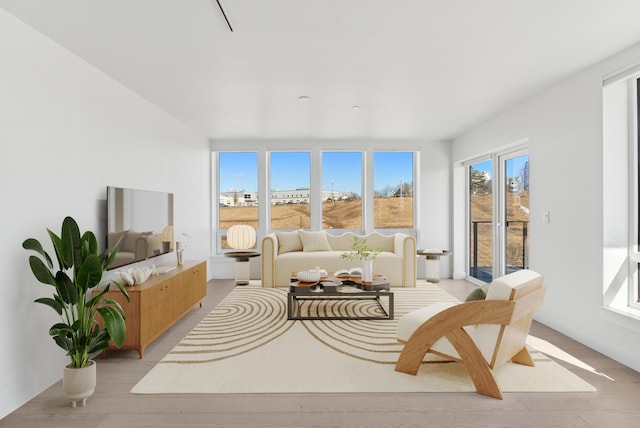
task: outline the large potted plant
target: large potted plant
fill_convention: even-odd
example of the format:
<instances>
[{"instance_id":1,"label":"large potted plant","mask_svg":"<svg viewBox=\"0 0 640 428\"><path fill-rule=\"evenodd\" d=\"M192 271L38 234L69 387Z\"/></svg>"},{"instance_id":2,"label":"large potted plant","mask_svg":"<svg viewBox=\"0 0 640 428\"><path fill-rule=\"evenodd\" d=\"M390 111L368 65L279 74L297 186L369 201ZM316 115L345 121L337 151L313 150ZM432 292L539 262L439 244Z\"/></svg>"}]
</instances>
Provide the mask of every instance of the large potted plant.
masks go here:
<instances>
[{"instance_id":1,"label":"large potted plant","mask_svg":"<svg viewBox=\"0 0 640 428\"><path fill-rule=\"evenodd\" d=\"M37 239L27 238L22 245L24 249L36 252L40 256L32 255L28 258L31 270L38 281L54 287L53 296L40 298L34 301L52 307L61 318L61 322L57 322L49 329L49 333L58 346L65 350L70 359L70 364L65 367L63 378L63 390L75 408L78 401L84 407L87 398L94 393L96 378L96 363L90 357L107 348L111 340L119 348L123 343L127 332L122 308L115 300L103 298L110 287L110 282L102 286L101 282L104 271L114 259L118 247L110 253L106 250L100 253L95 235L88 230L81 235L76 221L70 217L66 217L63 222L60 237L47 228L57 259L57 268L55 268L51 258ZM129 297L123 286L116 281L113 281L128 301Z\"/></svg>"},{"instance_id":2,"label":"large potted plant","mask_svg":"<svg viewBox=\"0 0 640 428\"><path fill-rule=\"evenodd\" d=\"M367 244L366 238L362 237L354 236L351 251L344 252L340 256L341 258L349 260L360 260L362 264L362 281L367 282L371 282L373 278L373 261L381 251L379 248L370 248Z\"/></svg>"}]
</instances>

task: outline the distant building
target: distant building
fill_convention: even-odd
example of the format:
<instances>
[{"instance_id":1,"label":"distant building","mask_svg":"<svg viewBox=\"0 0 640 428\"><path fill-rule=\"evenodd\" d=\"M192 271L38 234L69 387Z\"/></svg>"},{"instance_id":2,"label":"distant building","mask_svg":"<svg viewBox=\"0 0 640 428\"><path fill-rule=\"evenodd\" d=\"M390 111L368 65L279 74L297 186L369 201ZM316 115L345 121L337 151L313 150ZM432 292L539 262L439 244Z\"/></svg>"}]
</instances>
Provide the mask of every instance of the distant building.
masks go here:
<instances>
[{"instance_id":1,"label":"distant building","mask_svg":"<svg viewBox=\"0 0 640 428\"><path fill-rule=\"evenodd\" d=\"M293 190L271 190L271 205L294 204L306 204L310 203L310 188L300 188ZM258 206L258 192L249 192L242 190L237 190L231 189L229 192L220 192L219 205L223 207L230 206ZM337 200L346 200L351 197L351 193L347 192L327 190L322 190L322 202Z\"/></svg>"}]
</instances>

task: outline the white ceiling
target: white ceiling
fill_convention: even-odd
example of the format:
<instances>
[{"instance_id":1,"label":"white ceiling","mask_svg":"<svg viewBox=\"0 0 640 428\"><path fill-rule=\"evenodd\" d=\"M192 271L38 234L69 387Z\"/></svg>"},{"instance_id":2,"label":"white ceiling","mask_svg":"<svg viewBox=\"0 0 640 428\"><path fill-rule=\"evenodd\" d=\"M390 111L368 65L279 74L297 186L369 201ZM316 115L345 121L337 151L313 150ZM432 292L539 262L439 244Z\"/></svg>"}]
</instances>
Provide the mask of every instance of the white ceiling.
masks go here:
<instances>
[{"instance_id":1,"label":"white ceiling","mask_svg":"<svg viewBox=\"0 0 640 428\"><path fill-rule=\"evenodd\" d=\"M0 0L0 6L207 137L219 139L242 138L397 138L450 140L475 125L573 74L640 41L640 0L221 0L235 32L229 30L214 0ZM301 94L311 97L307 103L297 100Z\"/></svg>"}]
</instances>

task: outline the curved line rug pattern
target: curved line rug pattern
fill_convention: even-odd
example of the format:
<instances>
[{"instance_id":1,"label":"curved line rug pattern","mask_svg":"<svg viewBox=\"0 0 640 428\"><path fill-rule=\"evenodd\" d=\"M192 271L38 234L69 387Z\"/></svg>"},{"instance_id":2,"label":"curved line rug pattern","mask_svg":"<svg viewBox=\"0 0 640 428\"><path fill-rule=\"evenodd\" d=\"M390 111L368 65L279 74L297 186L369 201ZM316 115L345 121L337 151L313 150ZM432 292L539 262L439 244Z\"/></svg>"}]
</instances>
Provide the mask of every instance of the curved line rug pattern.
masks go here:
<instances>
[{"instance_id":1,"label":"curved line rug pattern","mask_svg":"<svg viewBox=\"0 0 640 428\"><path fill-rule=\"evenodd\" d=\"M258 352L264 346L284 334L297 323L302 324L311 337L331 349L354 358L382 364L395 364L403 346L396 341L395 334L398 318L411 310L431 304L437 301L458 301L437 286L428 285L413 289L394 289L396 314L394 320L362 320L288 321L286 317L286 289L236 288L193 329L160 363L165 364L195 364L212 362L234 357L249 352ZM306 300L300 302L300 310L308 315L381 316L382 311L374 300Z\"/></svg>"},{"instance_id":2,"label":"curved line rug pattern","mask_svg":"<svg viewBox=\"0 0 640 428\"><path fill-rule=\"evenodd\" d=\"M160 363L197 364L222 360L254 351L287 332L293 326L286 318L286 296L280 289L259 289L246 287L236 289L208 314Z\"/></svg>"},{"instance_id":3,"label":"curved line rug pattern","mask_svg":"<svg viewBox=\"0 0 640 428\"><path fill-rule=\"evenodd\" d=\"M366 320L288 321L286 315L286 288L265 289L255 285L236 288L199 323L191 332L132 388L131 392L139 394L193 393L307 393L474 392L475 388L463 365L431 358L421 366L417 377L395 372L394 366L402 347L395 339L397 319L409 311L435 302L456 300L435 285L423 283L415 289L394 289L396 320ZM594 391L593 387L570 371L538 352L534 352L535 368L508 363L495 373L503 392L526 391ZM376 301L346 301L305 302L306 311L373 314L380 310Z\"/></svg>"}]
</instances>

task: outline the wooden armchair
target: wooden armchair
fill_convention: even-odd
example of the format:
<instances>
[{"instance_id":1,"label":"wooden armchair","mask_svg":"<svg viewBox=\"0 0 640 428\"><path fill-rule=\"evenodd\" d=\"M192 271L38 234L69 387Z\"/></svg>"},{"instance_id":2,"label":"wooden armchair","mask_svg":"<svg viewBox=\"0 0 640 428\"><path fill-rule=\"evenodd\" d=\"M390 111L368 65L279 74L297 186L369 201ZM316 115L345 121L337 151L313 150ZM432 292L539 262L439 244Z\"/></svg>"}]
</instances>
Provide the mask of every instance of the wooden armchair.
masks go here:
<instances>
[{"instance_id":1,"label":"wooden armchair","mask_svg":"<svg viewBox=\"0 0 640 428\"><path fill-rule=\"evenodd\" d=\"M535 310L542 304L546 288L543 284L543 277L532 270L521 270L496 279L490 284L486 299L457 304L446 303L433 305L408 313L399 320L397 338L405 344L394 370L412 375L416 375L427 352L460 362L465 365L479 394L502 399L502 393L496 381L493 371L508 361L529 366L535 366L526 348L526 341Z\"/></svg>"}]
</instances>

